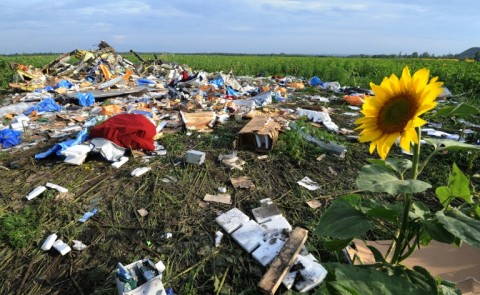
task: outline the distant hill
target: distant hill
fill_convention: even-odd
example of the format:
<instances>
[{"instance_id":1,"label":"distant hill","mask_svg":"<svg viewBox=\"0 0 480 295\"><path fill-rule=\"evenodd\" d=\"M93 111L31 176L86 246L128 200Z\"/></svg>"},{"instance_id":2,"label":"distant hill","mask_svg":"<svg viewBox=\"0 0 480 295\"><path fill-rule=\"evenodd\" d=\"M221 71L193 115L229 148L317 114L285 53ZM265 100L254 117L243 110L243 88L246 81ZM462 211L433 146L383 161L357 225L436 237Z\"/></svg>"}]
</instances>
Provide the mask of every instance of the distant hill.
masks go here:
<instances>
[{"instance_id":1,"label":"distant hill","mask_svg":"<svg viewBox=\"0 0 480 295\"><path fill-rule=\"evenodd\" d=\"M471 48L470 48L457 55L459 59L460 58L471 58L473 59L475 55L475 53L480 51L480 47L473 47Z\"/></svg>"}]
</instances>

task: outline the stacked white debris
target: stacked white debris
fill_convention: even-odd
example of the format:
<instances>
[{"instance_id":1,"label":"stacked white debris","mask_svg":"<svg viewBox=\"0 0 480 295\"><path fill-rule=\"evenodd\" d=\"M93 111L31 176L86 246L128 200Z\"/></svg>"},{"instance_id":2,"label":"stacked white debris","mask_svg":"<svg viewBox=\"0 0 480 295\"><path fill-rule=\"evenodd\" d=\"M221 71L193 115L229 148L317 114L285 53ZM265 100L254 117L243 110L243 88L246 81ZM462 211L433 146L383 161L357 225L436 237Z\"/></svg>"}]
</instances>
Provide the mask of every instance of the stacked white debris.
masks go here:
<instances>
[{"instance_id":1,"label":"stacked white debris","mask_svg":"<svg viewBox=\"0 0 480 295\"><path fill-rule=\"evenodd\" d=\"M261 200L261 206L252 210L254 216L256 221L252 220L245 214L236 207L222 214L216 218L216 222L244 249L251 254L257 262L266 267L271 263L281 250L289 236L292 227L284 217L276 205L272 203L270 199ZM327 272L314 256L308 253L305 247L297 258L291 269L282 282L286 288L290 289L293 285L299 292L307 292L320 284L326 276ZM296 281L296 277L301 279Z\"/></svg>"},{"instance_id":2,"label":"stacked white debris","mask_svg":"<svg viewBox=\"0 0 480 295\"><path fill-rule=\"evenodd\" d=\"M296 112L297 116L308 116L306 117L314 122L322 123L329 131L338 132L339 128L331 119L328 113L326 112L315 111L298 108L297 107Z\"/></svg>"}]
</instances>

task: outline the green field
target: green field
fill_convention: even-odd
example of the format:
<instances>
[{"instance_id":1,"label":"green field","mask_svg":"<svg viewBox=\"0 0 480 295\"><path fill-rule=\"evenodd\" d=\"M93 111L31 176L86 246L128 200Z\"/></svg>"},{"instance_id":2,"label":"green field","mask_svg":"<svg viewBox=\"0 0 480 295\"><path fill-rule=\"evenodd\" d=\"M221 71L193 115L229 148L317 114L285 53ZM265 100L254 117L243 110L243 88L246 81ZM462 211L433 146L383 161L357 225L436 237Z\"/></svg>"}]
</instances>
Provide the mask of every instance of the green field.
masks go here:
<instances>
[{"instance_id":1,"label":"green field","mask_svg":"<svg viewBox=\"0 0 480 295\"><path fill-rule=\"evenodd\" d=\"M237 76L246 75L260 76L281 75L295 76L308 80L313 76L317 76L324 81L337 81L343 86L357 86L369 89L369 82L379 84L385 76L394 73L399 77L404 66L408 65L413 72L424 67L430 69L432 76L437 76L454 95L464 94L470 99L477 100L477 94L480 89L480 63L451 59L391 58L364 58L342 57L329 57L266 55L259 56L249 55L240 56L224 55L196 55L166 54L158 56L163 60L187 65L194 71L204 70L208 72L231 71ZM12 79L13 71L9 69L9 63L14 62L41 67L59 56L53 53L52 55L22 55L0 56L0 89L8 89L8 82ZM135 63L141 62L130 53L121 55ZM153 59L153 54L140 54L145 60Z\"/></svg>"}]
</instances>

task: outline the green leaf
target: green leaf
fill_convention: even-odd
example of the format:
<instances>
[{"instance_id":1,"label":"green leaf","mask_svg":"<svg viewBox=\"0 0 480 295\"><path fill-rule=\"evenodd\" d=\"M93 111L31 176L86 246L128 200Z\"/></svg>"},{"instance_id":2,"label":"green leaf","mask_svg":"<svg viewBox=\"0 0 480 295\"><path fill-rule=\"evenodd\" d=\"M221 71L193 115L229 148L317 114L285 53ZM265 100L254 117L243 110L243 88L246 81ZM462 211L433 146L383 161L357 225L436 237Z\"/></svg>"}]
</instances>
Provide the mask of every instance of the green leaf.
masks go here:
<instances>
[{"instance_id":1,"label":"green leaf","mask_svg":"<svg viewBox=\"0 0 480 295\"><path fill-rule=\"evenodd\" d=\"M344 195L336 199L336 200L340 201L344 201L356 208L359 208L361 204L362 200L361 196L360 196L356 194L350 194L348 195Z\"/></svg>"},{"instance_id":2,"label":"green leaf","mask_svg":"<svg viewBox=\"0 0 480 295\"><path fill-rule=\"evenodd\" d=\"M348 238L350 239L343 239L327 240L323 241L323 243L325 247L328 251L339 251L345 248L351 243L352 239L353 238Z\"/></svg>"},{"instance_id":3,"label":"green leaf","mask_svg":"<svg viewBox=\"0 0 480 295\"><path fill-rule=\"evenodd\" d=\"M383 166L387 167L396 172L400 174L402 174L413 167L412 161L411 161L407 159L401 159L387 158L386 160L376 159L369 159L368 162L369 162L376 165Z\"/></svg>"},{"instance_id":4,"label":"green leaf","mask_svg":"<svg viewBox=\"0 0 480 295\"><path fill-rule=\"evenodd\" d=\"M456 237L475 247L480 247L480 221L475 219L471 218L455 208L451 211L446 212L440 211L436 212L436 217L438 221L442 224L445 229Z\"/></svg>"},{"instance_id":5,"label":"green leaf","mask_svg":"<svg viewBox=\"0 0 480 295\"><path fill-rule=\"evenodd\" d=\"M436 117L439 116L453 116L462 117L472 115L480 114L480 110L474 106L462 103L456 106L447 106L440 109L435 113L431 115Z\"/></svg>"},{"instance_id":6,"label":"green leaf","mask_svg":"<svg viewBox=\"0 0 480 295\"><path fill-rule=\"evenodd\" d=\"M450 175L448 185L451 190L451 192L454 197L464 199L467 203L472 204L473 202L469 187L469 181L467 178L458 167L454 162L452 172Z\"/></svg>"},{"instance_id":7,"label":"green leaf","mask_svg":"<svg viewBox=\"0 0 480 295\"><path fill-rule=\"evenodd\" d=\"M372 246L367 246L370 250L374 256L375 261L378 263L386 263L385 259L379 250Z\"/></svg>"},{"instance_id":8,"label":"green leaf","mask_svg":"<svg viewBox=\"0 0 480 295\"><path fill-rule=\"evenodd\" d=\"M404 193L415 193L422 192L431 187L431 185L425 182L418 180L399 180L396 176L390 169L384 166L374 165L366 165L362 167L356 180L356 184L359 189L364 191L379 192L385 192L394 195Z\"/></svg>"},{"instance_id":9,"label":"green leaf","mask_svg":"<svg viewBox=\"0 0 480 295\"><path fill-rule=\"evenodd\" d=\"M437 288L437 284L435 280L429 272L424 268L420 266L413 266L413 270L411 271L407 271L407 273L411 275L411 279L417 281L417 283L426 283L431 290L431 294L435 294L438 292Z\"/></svg>"},{"instance_id":10,"label":"green leaf","mask_svg":"<svg viewBox=\"0 0 480 295\"><path fill-rule=\"evenodd\" d=\"M430 209L424 203L420 202L413 202L411 211L412 210L409 214L412 219L416 219L418 218L422 220L425 220L430 214Z\"/></svg>"},{"instance_id":11,"label":"green leaf","mask_svg":"<svg viewBox=\"0 0 480 295\"><path fill-rule=\"evenodd\" d=\"M443 207L445 208L448 206L452 199L452 194L450 188L446 186L440 186L442 187L438 187L435 191L436 195L440 202Z\"/></svg>"},{"instance_id":12,"label":"green leaf","mask_svg":"<svg viewBox=\"0 0 480 295\"><path fill-rule=\"evenodd\" d=\"M426 141L434 146L436 150L440 151L449 150L462 150L466 151L475 150L480 150L480 146L473 145L456 141L453 140L441 139L426 138L425 141Z\"/></svg>"},{"instance_id":13,"label":"green leaf","mask_svg":"<svg viewBox=\"0 0 480 295\"><path fill-rule=\"evenodd\" d=\"M445 229L444 226L435 219L431 220L429 220L424 223L425 226L427 231L431 238L437 241L444 243L451 244L455 242L455 236Z\"/></svg>"},{"instance_id":14,"label":"green leaf","mask_svg":"<svg viewBox=\"0 0 480 295\"><path fill-rule=\"evenodd\" d=\"M332 270L329 266L330 270L335 272L335 281L327 280L327 284L331 286L340 294L348 294L375 295L380 294L384 295L411 294L431 294L428 290L424 289L417 285L412 283L404 276L391 276L375 268L375 266L355 266L336 264Z\"/></svg>"},{"instance_id":15,"label":"green leaf","mask_svg":"<svg viewBox=\"0 0 480 295\"><path fill-rule=\"evenodd\" d=\"M403 209L403 205L401 204L392 204L382 205L380 204L376 207L371 209L366 212L366 215L371 217L383 219L385 220L396 221L398 218L402 213Z\"/></svg>"},{"instance_id":16,"label":"green leaf","mask_svg":"<svg viewBox=\"0 0 480 295\"><path fill-rule=\"evenodd\" d=\"M335 200L329 207L321 217L316 229L315 233L320 236L328 236L337 239L348 239L356 237L363 237L367 231L374 227L374 223L365 215L350 204L343 200Z\"/></svg>"}]
</instances>

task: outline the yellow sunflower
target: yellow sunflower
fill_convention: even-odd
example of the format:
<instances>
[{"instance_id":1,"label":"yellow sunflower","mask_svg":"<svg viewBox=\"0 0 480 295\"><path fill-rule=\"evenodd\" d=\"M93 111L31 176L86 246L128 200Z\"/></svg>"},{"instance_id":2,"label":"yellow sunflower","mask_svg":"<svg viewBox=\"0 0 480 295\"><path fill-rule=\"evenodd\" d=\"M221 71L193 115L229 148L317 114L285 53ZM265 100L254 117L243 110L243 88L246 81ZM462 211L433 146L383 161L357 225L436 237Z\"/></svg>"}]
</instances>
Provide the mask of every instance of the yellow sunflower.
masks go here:
<instances>
[{"instance_id":1,"label":"yellow sunflower","mask_svg":"<svg viewBox=\"0 0 480 295\"><path fill-rule=\"evenodd\" d=\"M415 128L423 125L427 122L418 117L435 107L437 103L434 101L443 90L441 82L437 82L438 77L434 77L428 82L430 72L426 68L420 69L411 76L409 68L405 66L400 80L396 75L392 74L389 78L385 77L380 85L370 84L375 96L366 98L361 113L365 116L355 121L355 124L361 125L355 129L363 129L360 134L359 139L360 142L371 142L370 147L370 154L377 148L377 152L382 159L385 159L393 144L400 136L400 145L405 151L410 152L410 146L412 142L417 143L419 138Z\"/></svg>"}]
</instances>

